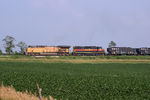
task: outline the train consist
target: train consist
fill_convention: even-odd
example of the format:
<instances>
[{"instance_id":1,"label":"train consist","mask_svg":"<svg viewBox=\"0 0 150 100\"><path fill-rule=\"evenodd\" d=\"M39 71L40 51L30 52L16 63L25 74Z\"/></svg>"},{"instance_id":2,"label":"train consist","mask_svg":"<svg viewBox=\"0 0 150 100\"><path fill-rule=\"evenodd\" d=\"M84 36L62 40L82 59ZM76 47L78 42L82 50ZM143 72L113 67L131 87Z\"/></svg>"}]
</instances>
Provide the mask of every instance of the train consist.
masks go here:
<instances>
[{"instance_id":1,"label":"train consist","mask_svg":"<svg viewBox=\"0 0 150 100\"><path fill-rule=\"evenodd\" d=\"M104 48L97 46L74 46L73 48L73 52L70 52L70 46L28 46L25 53L27 55L31 55L35 56L33 55L39 56L37 55L44 56L49 56L53 55L58 56L67 56L71 55L78 56L92 56L109 55L150 55L150 48L139 48L123 47L115 47L107 48L107 54Z\"/></svg>"}]
</instances>

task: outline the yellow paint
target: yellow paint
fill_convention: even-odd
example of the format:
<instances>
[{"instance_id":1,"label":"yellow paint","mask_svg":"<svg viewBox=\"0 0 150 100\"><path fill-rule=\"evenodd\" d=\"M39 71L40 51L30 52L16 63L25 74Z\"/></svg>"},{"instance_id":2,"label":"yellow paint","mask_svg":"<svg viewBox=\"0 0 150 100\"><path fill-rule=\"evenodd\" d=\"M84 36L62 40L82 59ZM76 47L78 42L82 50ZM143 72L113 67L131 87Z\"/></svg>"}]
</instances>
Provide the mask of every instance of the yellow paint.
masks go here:
<instances>
[{"instance_id":1,"label":"yellow paint","mask_svg":"<svg viewBox=\"0 0 150 100\"><path fill-rule=\"evenodd\" d=\"M51 52L49 53L62 52L69 52L69 48L53 47L28 47L26 51L28 53L41 53L45 52L46 53Z\"/></svg>"}]
</instances>

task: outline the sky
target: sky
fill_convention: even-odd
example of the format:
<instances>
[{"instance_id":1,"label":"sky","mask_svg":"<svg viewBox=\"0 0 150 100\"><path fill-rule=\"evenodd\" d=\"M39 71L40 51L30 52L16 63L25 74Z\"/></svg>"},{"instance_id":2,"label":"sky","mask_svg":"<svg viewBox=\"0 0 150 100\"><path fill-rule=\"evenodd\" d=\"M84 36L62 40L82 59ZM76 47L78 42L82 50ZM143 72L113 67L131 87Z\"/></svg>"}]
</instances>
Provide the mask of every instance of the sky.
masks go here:
<instances>
[{"instance_id":1,"label":"sky","mask_svg":"<svg viewBox=\"0 0 150 100\"><path fill-rule=\"evenodd\" d=\"M108 43L112 40L116 42L117 46L126 47L150 47L150 6L150 0L0 0L0 49L3 49L3 44L2 40L6 35L13 36L16 40L15 44L20 41L24 41L28 45L47 45L51 46L58 45L83 46L88 45L97 46L101 46L104 48L108 48Z\"/></svg>"}]
</instances>

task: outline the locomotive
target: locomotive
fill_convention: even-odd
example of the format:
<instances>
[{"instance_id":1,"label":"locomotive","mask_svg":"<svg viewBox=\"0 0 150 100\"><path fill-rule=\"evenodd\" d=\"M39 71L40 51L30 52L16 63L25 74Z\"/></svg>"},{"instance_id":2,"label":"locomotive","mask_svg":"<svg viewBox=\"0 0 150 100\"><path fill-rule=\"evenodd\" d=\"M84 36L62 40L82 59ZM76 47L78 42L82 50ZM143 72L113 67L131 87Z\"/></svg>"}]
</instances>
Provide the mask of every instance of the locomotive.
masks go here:
<instances>
[{"instance_id":1,"label":"locomotive","mask_svg":"<svg viewBox=\"0 0 150 100\"><path fill-rule=\"evenodd\" d=\"M103 47L93 46L74 46L73 49L73 55L77 55L86 56L92 56L105 55L105 50L101 48Z\"/></svg>"},{"instance_id":2,"label":"locomotive","mask_svg":"<svg viewBox=\"0 0 150 100\"><path fill-rule=\"evenodd\" d=\"M26 55L40 55L45 56L54 55L55 56L56 55L60 56L65 55L69 55L69 50L70 46L28 46L28 48L26 50Z\"/></svg>"}]
</instances>

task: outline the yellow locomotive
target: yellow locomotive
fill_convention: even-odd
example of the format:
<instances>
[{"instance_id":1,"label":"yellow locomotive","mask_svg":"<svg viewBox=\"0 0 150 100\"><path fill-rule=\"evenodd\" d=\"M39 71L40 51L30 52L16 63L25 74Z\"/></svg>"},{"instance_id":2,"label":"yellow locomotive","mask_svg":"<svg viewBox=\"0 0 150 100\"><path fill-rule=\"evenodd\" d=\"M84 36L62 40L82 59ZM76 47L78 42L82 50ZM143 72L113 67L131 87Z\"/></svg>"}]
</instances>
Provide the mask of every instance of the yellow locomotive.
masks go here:
<instances>
[{"instance_id":1,"label":"yellow locomotive","mask_svg":"<svg viewBox=\"0 0 150 100\"><path fill-rule=\"evenodd\" d=\"M40 55L44 56L53 55L59 55L57 56L64 55L69 55L69 50L70 46L28 46L26 50L26 55Z\"/></svg>"}]
</instances>

